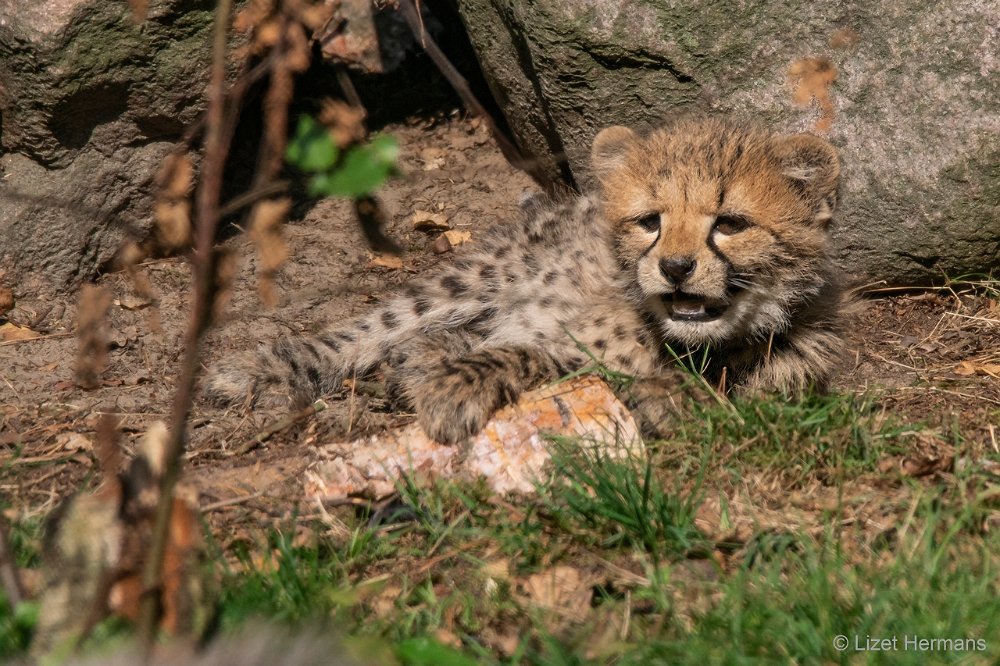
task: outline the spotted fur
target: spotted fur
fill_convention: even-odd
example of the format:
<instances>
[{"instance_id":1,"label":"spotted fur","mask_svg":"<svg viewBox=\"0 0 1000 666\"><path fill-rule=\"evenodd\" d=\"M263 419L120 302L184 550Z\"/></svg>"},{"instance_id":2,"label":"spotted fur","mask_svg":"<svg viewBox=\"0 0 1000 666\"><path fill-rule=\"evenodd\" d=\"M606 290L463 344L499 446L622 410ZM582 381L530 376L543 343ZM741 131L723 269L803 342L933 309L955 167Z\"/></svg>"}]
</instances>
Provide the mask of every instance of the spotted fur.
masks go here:
<instances>
[{"instance_id":1,"label":"spotted fur","mask_svg":"<svg viewBox=\"0 0 1000 666\"><path fill-rule=\"evenodd\" d=\"M479 430L496 409L515 400L524 390L599 360L612 370L638 377L640 413L649 421L660 420L671 403L660 398L678 387L673 355L708 347L707 378L742 387L794 390L825 384L842 353L843 293L830 259L828 227L835 204L839 167L835 150L824 140L807 135L777 136L756 128L715 120L685 120L641 136L623 127L607 128L595 138L591 157L601 192L559 202L532 200L524 201L525 221L484 234L477 249L437 274L412 282L387 303L352 322L313 337L277 340L249 358L223 362L211 372L206 389L211 398L235 402L271 389L300 401L340 390L343 379L385 366L393 393L414 408L426 433L442 442L456 442Z\"/></svg>"}]
</instances>

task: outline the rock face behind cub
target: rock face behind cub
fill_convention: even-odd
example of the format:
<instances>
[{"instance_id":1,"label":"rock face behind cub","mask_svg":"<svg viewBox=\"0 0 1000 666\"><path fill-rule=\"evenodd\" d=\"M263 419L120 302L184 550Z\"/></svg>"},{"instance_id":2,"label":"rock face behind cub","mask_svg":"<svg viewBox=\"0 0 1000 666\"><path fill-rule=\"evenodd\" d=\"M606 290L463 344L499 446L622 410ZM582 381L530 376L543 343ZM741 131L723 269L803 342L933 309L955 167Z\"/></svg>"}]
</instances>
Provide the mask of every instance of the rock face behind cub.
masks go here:
<instances>
[{"instance_id":1,"label":"rock face behind cub","mask_svg":"<svg viewBox=\"0 0 1000 666\"><path fill-rule=\"evenodd\" d=\"M413 281L401 293L367 315L313 337L277 340L246 357L225 360L209 373L205 392L216 401L233 402L270 393L299 403L341 389L342 380L384 367L391 391L415 411L429 437L455 443L480 430L495 410L516 400L521 392L600 360L609 369L636 377L632 398L648 429L655 431L671 404L665 397L682 383L674 355L705 349L707 380L736 387L796 391L825 384L841 356L844 296L829 256L828 229L836 201L840 165L834 147L810 135L778 136L754 127L717 120L687 119L640 136L623 126L604 129L594 140L591 160L602 191L567 201L525 204L525 220L496 228L481 240L478 248L435 275Z\"/></svg>"}]
</instances>

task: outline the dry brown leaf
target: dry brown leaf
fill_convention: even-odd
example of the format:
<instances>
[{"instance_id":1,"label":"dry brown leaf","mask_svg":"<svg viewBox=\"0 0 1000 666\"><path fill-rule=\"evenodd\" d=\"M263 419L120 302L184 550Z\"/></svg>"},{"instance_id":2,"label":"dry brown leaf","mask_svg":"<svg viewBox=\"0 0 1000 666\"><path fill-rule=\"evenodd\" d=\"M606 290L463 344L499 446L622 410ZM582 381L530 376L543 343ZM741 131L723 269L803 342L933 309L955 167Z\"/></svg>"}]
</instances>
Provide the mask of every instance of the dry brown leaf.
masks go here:
<instances>
[{"instance_id":1,"label":"dry brown leaf","mask_svg":"<svg viewBox=\"0 0 1000 666\"><path fill-rule=\"evenodd\" d=\"M881 460L879 464L879 470L883 473L888 473L895 470L905 476L914 477L924 476L940 472L951 472L954 466L955 454L954 446L941 439L932 431L917 433L909 442L907 455L891 457Z\"/></svg>"},{"instance_id":2,"label":"dry brown leaf","mask_svg":"<svg viewBox=\"0 0 1000 666\"><path fill-rule=\"evenodd\" d=\"M961 376L972 376L978 374L982 374L996 378L1000 378L1000 364L988 362L984 363L967 360L963 360L953 370L954 374Z\"/></svg>"},{"instance_id":3,"label":"dry brown leaf","mask_svg":"<svg viewBox=\"0 0 1000 666\"><path fill-rule=\"evenodd\" d=\"M173 251L189 246L192 238L190 211L190 195L194 173L194 168L188 153L168 155L156 176L157 195L154 205L154 214L159 242L166 251Z\"/></svg>"},{"instance_id":4,"label":"dry brown leaf","mask_svg":"<svg viewBox=\"0 0 1000 666\"><path fill-rule=\"evenodd\" d=\"M286 23L286 31L285 35L286 49L284 64L293 72L300 73L308 69L311 60L309 39L303 26L296 22Z\"/></svg>"},{"instance_id":5,"label":"dry brown leaf","mask_svg":"<svg viewBox=\"0 0 1000 666\"><path fill-rule=\"evenodd\" d=\"M366 113L365 108L354 106L337 100L325 99L322 104L318 119L321 123L329 129L332 140L341 150L364 139L367 133L364 124Z\"/></svg>"},{"instance_id":6,"label":"dry brown leaf","mask_svg":"<svg viewBox=\"0 0 1000 666\"><path fill-rule=\"evenodd\" d=\"M236 15L233 22L233 28L238 32L245 32L255 27L268 17L274 11L274 4L273 0L250 0Z\"/></svg>"},{"instance_id":7,"label":"dry brown leaf","mask_svg":"<svg viewBox=\"0 0 1000 666\"><path fill-rule=\"evenodd\" d=\"M114 304L128 311L140 310L150 306L151 302L150 299L144 297L131 295L126 295L113 301Z\"/></svg>"},{"instance_id":8,"label":"dry brown leaf","mask_svg":"<svg viewBox=\"0 0 1000 666\"><path fill-rule=\"evenodd\" d=\"M422 210L418 210L413 212L412 223L414 229L420 231L434 231L451 229L448 221L448 217L442 213L436 213Z\"/></svg>"},{"instance_id":9,"label":"dry brown leaf","mask_svg":"<svg viewBox=\"0 0 1000 666\"><path fill-rule=\"evenodd\" d=\"M576 568L562 565L554 567L528 577L523 584L525 594L533 605L555 612L567 619L583 620L590 611L593 594L593 587Z\"/></svg>"},{"instance_id":10,"label":"dry brown leaf","mask_svg":"<svg viewBox=\"0 0 1000 666\"><path fill-rule=\"evenodd\" d=\"M215 297L212 314L213 320L218 320L221 316L231 299L232 293L232 284L237 272L237 256L231 249L219 247L216 251L216 276Z\"/></svg>"},{"instance_id":11,"label":"dry brown leaf","mask_svg":"<svg viewBox=\"0 0 1000 666\"><path fill-rule=\"evenodd\" d=\"M954 374L961 376L971 376L976 374L976 366L971 362L966 360L959 363L953 370Z\"/></svg>"},{"instance_id":12,"label":"dry brown leaf","mask_svg":"<svg viewBox=\"0 0 1000 666\"><path fill-rule=\"evenodd\" d=\"M138 327L134 326L128 326L120 329L114 329L107 335L107 341L111 347L120 348L126 348L128 345L141 337Z\"/></svg>"},{"instance_id":13,"label":"dry brown leaf","mask_svg":"<svg viewBox=\"0 0 1000 666\"><path fill-rule=\"evenodd\" d=\"M149 431L125 475L125 483L115 483L109 478L95 494L80 493L67 501L49 527L49 537L46 541L39 594L40 614L33 646L43 652L58 644L67 644L91 623L99 621L109 613L134 621L138 619L142 599L147 593L141 579L155 518L162 463L144 456L161 456L155 445L147 446L148 440L163 439L166 431L162 424L156 424ZM160 584L155 591L162 611L160 628L171 634L194 635L206 616L201 562L203 557L196 493L192 487L180 485L174 498ZM105 475L113 477L117 474L117 457L98 452ZM66 448L80 447L86 438L76 433L63 433ZM110 420L103 429L114 428Z\"/></svg>"},{"instance_id":14,"label":"dry brown leaf","mask_svg":"<svg viewBox=\"0 0 1000 666\"><path fill-rule=\"evenodd\" d=\"M83 388L92 389L99 386L99 376L106 362L109 342L107 319L107 312L111 303L111 295L105 289L92 285L85 285L81 290L77 333L79 342L76 363L76 376L78 385Z\"/></svg>"},{"instance_id":15,"label":"dry brown leaf","mask_svg":"<svg viewBox=\"0 0 1000 666\"><path fill-rule=\"evenodd\" d=\"M281 21L276 17L258 24L254 33L254 46L257 53L261 53L277 44L281 36Z\"/></svg>"},{"instance_id":16,"label":"dry brown leaf","mask_svg":"<svg viewBox=\"0 0 1000 666\"><path fill-rule=\"evenodd\" d=\"M507 559L495 559L497 560L488 561L483 564L481 571L484 575L491 579L508 580L510 577L510 561Z\"/></svg>"},{"instance_id":17,"label":"dry brown leaf","mask_svg":"<svg viewBox=\"0 0 1000 666\"><path fill-rule=\"evenodd\" d=\"M258 260L258 289L264 303L269 306L274 306L277 301L273 280L276 273L287 259L289 252L287 245L283 238L281 226L284 221L291 206L291 201L287 198L261 200L253 208L249 225L248 234L256 249Z\"/></svg>"},{"instance_id":18,"label":"dry brown leaf","mask_svg":"<svg viewBox=\"0 0 1000 666\"><path fill-rule=\"evenodd\" d=\"M325 26L330 19L335 8L335 3L327 2L321 2L300 8L298 17L306 27L313 31L315 31Z\"/></svg>"},{"instance_id":19,"label":"dry brown leaf","mask_svg":"<svg viewBox=\"0 0 1000 666\"><path fill-rule=\"evenodd\" d=\"M75 432L65 432L59 434L56 438L56 442L63 450L72 452L89 451L93 449L93 444L89 438L82 434Z\"/></svg>"},{"instance_id":20,"label":"dry brown leaf","mask_svg":"<svg viewBox=\"0 0 1000 666\"><path fill-rule=\"evenodd\" d=\"M521 646L522 642L522 637L513 623L497 628L490 626L487 627L479 634L485 645L486 645L497 652L501 655L508 658L513 656Z\"/></svg>"},{"instance_id":21,"label":"dry brown leaf","mask_svg":"<svg viewBox=\"0 0 1000 666\"><path fill-rule=\"evenodd\" d=\"M373 610L378 617L386 617L395 612L397 600L402 593L402 589L399 586L391 585L386 587L372 600L371 605Z\"/></svg>"},{"instance_id":22,"label":"dry brown leaf","mask_svg":"<svg viewBox=\"0 0 1000 666\"><path fill-rule=\"evenodd\" d=\"M452 247L458 246L470 241L472 237L472 233L468 231L452 230L446 231L442 234L445 238L446 237Z\"/></svg>"},{"instance_id":23,"label":"dry brown leaf","mask_svg":"<svg viewBox=\"0 0 1000 666\"><path fill-rule=\"evenodd\" d=\"M445 153L442 149L435 147L424 148L420 153L420 158L423 162L422 170L429 171L439 169L445 165L446 161Z\"/></svg>"},{"instance_id":24,"label":"dry brown leaf","mask_svg":"<svg viewBox=\"0 0 1000 666\"><path fill-rule=\"evenodd\" d=\"M952 470L954 460L953 456L946 455L939 458L903 458L900 465L900 469L905 476L914 477L925 476L939 471L944 472L948 472Z\"/></svg>"},{"instance_id":25,"label":"dry brown leaf","mask_svg":"<svg viewBox=\"0 0 1000 666\"><path fill-rule=\"evenodd\" d=\"M397 270L403 268L403 262L401 257L389 254L371 254L370 263L371 266L387 268Z\"/></svg>"},{"instance_id":26,"label":"dry brown leaf","mask_svg":"<svg viewBox=\"0 0 1000 666\"><path fill-rule=\"evenodd\" d=\"M26 327L21 327L9 322L0 325L0 340L4 341L8 341L32 339L42 335Z\"/></svg>"},{"instance_id":27,"label":"dry brown leaf","mask_svg":"<svg viewBox=\"0 0 1000 666\"><path fill-rule=\"evenodd\" d=\"M463 641L453 632L443 628L439 628L432 633L436 641L442 644L450 646L454 648L463 648Z\"/></svg>"},{"instance_id":28,"label":"dry brown leaf","mask_svg":"<svg viewBox=\"0 0 1000 666\"><path fill-rule=\"evenodd\" d=\"M153 333L159 333L162 329L158 307L158 297L148 277L138 264L149 255L149 249L142 247L133 241L127 241L119 249L115 258L116 263L128 276L133 288L139 296L149 301L150 307L148 315L148 323Z\"/></svg>"},{"instance_id":29,"label":"dry brown leaf","mask_svg":"<svg viewBox=\"0 0 1000 666\"><path fill-rule=\"evenodd\" d=\"M15 298L12 290L6 286L0 285L0 316L4 315L11 310L12 310L15 304Z\"/></svg>"}]
</instances>

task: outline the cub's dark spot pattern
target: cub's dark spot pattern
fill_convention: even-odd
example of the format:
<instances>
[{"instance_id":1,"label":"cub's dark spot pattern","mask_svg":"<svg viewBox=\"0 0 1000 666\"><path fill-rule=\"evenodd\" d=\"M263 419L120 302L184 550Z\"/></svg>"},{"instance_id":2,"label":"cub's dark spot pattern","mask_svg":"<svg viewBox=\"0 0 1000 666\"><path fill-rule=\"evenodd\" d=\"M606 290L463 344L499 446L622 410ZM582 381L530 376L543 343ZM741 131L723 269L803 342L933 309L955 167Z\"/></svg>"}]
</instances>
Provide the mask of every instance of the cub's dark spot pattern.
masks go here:
<instances>
[{"instance_id":1,"label":"cub's dark spot pattern","mask_svg":"<svg viewBox=\"0 0 1000 666\"><path fill-rule=\"evenodd\" d=\"M456 298L460 296L468 290L468 286L456 276L450 274L441 280L441 286L448 291L449 295L453 298Z\"/></svg>"}]
</instances>

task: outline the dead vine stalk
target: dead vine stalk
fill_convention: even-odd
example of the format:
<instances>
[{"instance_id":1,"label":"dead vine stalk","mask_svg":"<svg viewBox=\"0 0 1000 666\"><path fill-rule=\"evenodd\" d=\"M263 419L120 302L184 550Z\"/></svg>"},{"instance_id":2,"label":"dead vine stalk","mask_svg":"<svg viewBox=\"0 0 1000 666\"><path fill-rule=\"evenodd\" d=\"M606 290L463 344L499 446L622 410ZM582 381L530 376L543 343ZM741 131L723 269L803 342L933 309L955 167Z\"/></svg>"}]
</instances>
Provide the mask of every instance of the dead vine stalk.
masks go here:
<instances>
[{"instance_id":1,"label":"dead vine stalk","mask_svg":"<svg viewBox=\"0 0 1000 666\"><path fill-rule=\"evenodd\" d=\"M186 426L193 399L195 381L199 370L201 340L210 323L217 287L218 256L214 247L218 221L223 168L230 141L224 128L226 83L225 71L231 0L219 0L215 12L212 65L207 95L207 108L205 116L204 157L199 187L196 196L196 226L193 259L195 295L185 340L185 349L173 405L153 537L143 575L144 594L140 617L140 636L147 662L153 647L160 615L159 592L163 564L169 532L174 490L179 477L186 438Z\"/></svg>"},{"instance_id":2,"label":"dead vine stalk","mask_svg":"<svg viewBox=\"0 0 1000 666\"><path fill-rule=\"evenodd\" d=\"M424 28L418 5L414 5L414 0L400 0L399 9L415 37L428 56L455 91L468 111L479 118L485 123L505 158L515 166L530 175L540 187L549 192L557 191L557 184L553 179L536 160L526 158L518 146L507 137L491 115L475 96L467 82ZM570 174L567 170L563 175L571 182Z\"/></svg>"}]
</instances>

